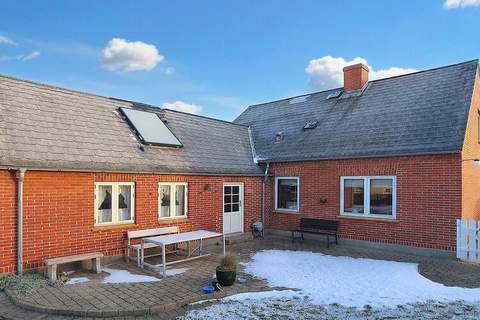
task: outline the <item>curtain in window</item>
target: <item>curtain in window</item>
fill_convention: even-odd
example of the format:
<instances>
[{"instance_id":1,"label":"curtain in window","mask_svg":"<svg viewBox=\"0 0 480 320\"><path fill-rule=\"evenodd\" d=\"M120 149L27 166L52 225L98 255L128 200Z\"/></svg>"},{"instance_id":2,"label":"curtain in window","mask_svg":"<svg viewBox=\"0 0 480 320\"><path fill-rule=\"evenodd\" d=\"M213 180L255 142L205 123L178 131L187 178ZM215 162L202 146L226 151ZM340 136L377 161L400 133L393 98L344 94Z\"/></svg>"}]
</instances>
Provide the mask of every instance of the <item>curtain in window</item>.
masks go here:
<instances>
[{"instance_id":1,"label":"curtain in window","mask_svg":"<svg viewBox=\"0 0 480 320\"><path fill-rule=\"evenodd\" d=\"M160 188L160 216L163 217L170 217L170 186L168 185L161 185Z\"/></svg>"},{"instance_id":2,"label":"curtain in window","mask_svg":"<svg viewBox=\"0 0 480 320\"><path fill-rule=\"evenodd\" d=\"M100 185L99 188L99 198L98 217L99 223L110 222L112 222L112 186L108 186Z\"/></svg>"},{"instance_id":3,"label":"curtain in window","mask_svg":"<svg viewBox=\"0 0 480 320\"><path fill-rule=\"evenodd\" d=\"M125 185L121 186L119 186L118 203L118 209L119 221L122 221L131 220L131 186Z\"/></svg>"},{"instance_id":4,"label":"curtain in window","mask_svg":"<svg viewBox=\"0 0 480 320\"><path fill-rule=\"evenodd\" d=\"M178 216L184 216L186 211L185 204L185 186L183 185L176 185L175 188L175 204L176 206L175 211L175 215Z\"/></svg>"}]
</instances>

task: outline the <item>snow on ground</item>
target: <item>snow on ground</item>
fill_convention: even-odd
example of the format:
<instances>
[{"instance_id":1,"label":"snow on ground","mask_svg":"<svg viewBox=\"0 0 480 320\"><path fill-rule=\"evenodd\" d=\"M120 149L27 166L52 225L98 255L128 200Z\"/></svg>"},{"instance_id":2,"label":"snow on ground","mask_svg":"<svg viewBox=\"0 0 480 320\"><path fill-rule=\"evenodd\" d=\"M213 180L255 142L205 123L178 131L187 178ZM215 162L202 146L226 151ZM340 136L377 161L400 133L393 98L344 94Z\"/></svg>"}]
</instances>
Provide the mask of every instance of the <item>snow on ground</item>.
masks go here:
<instances>
[{"instance_id":1,"label":"snow on ground","mask_svg":"<svg viewBox=\"0 0 480 320\"><path fill-rule=\"evenodd\" d=\"M275 299L296 299L301 297L300 291L286 290L271 290L273 291L253 292L249 292L237 294L226 297L220 300L224 301L243 301L252 300Z\"/></svg>"},{"instance_id":2,"label":"snow on ground","mask_svg":"<svg viewBox=\"0 0 480 320\"><path fill-rule=\"evenodd\" d=\"M83 283L88 282L90 281L88 277L72 277L74 278L70 278L67 282L65 282L66 285L70 285Z\"/></svg>"},{"instance_id":3,"label":"snow on ground","mask_svg":"<svg viewBox=\"0 0 480 320\"><path fill-rule=\"evenodd\" d=\"M414 320L453 319L457 320L464 319L480 319L480 307L460 302L454 302L446 304L434 303L410 304L391 308L373 309L369 307L363 308L349 308L338 305L321 306L314 304L309 299L293 296L293 298L255 299L250 299L238 301L224 301L204 307L196 305L182 317L176 318L182 320L209 320L213 319L232 320L244 319L255 320L273 319L296 320L325 319L363 319L368 320L379 319L409 319Z\"/></svg>"},{"instance_id":4,"label":"snow on ground","mask_svg":"<svg viewBox=\"0 0 480 320\"><path fill-rule=\"evenodd\" d=\"M271 286L280 286L300 289L300 291L293 290L243 293L216 300L208 300L191 305L191 310L178 320L194 320L221 319L225 320L246 319L282 319L295 320L318 319L458 319L480 319L480 303L480 289L471 289L445 286L431 281L420 275L416 264L367 259L357 259L349 257L337 257L309 252L266 250L255 254L246 266L245 271L257 277L266 279Z\"/></svg>"},{"instance_id":5,"label":"snow on ground","mask_svg":"<svg viewBox=\"0 0 480 320\"><path fill-rule=\"evenodd\" d=\"M102 282L103 283L128 283L147 282L151 282L160 281L160 279L152 276L133 274L126 270L113 269L109 268L103 268L103 270L111 275L106 276Z\"/></svg>"},{"instance_id":6,"label":"snow on ground","mask_svg":"<svg viewBox=\"0 0 480 320\"><path fill-rule=\"evenodd\" d=\"M189 270L189 268L184 268L168 269L168 267L166 272L167 276L172 276L176 275L181 274Z\"/></svg>"},{"instance_id":7,"label":"snow on ground","mask_svg":"<svg viewBox=\"0 0 480 320\"><path fill-rule=\"evenodd\" d=\"M167 268L166 272L167 276L172 276L176 275L181 274L189 270L189 268L168 268L168 265ZM162 265L155 265L155 269L163 275L163 270L161 266Z\"/></svg>"},{"instance_id":8,"label":"snow on ground","mask_svg":"<svg viewBox=\"0 0 480 320\"><path fill-rule=\"evenodd\" d=\"M277 286L300 289L302 294L310 299L314 304L321 305L339 304L348 307L362 307L366 305L377 307L394 307L398 305L412 303L422 303L430 300L444 302L463 300L467 302L480 302L480 289L474 289L454 287L448 287L430 280L419 274L417 264L359 258L330 256L319 253L296 251L272 250L265 250L255 254L246 266L245 271L257 277L265 279L272 286Z\"/></svg>"}]
</instances>

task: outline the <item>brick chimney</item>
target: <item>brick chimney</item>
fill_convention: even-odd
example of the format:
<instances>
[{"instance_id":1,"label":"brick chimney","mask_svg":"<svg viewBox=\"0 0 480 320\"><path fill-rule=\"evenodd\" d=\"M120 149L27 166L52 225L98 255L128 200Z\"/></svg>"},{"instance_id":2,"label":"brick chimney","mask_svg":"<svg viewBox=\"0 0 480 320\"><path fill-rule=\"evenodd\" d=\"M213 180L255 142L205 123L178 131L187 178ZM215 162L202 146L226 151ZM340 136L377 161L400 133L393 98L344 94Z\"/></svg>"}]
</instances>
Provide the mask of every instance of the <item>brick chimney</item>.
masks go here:
<instances>
[{"instance_id":1,"label":"brick chimney","mask_svg":"<svg viewBox=\"0 0 480 320\"><path fill-rule=\"evenodd\" d=\"M344 76L344 90L347 91L362 89L368 81L369 68L365 65L361 63L351 65L343 68Z\"/></svg>"}]
</instances>

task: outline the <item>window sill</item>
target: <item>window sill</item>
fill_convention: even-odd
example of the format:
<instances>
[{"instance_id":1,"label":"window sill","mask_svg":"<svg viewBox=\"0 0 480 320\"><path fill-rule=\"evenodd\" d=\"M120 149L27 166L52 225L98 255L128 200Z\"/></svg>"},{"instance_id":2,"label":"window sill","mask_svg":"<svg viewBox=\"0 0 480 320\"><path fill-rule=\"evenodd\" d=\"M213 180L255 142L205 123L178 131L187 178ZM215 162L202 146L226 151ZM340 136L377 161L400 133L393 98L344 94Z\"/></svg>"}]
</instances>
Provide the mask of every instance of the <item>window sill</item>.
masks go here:
<instances>
[{"instance_id":1,"label":"window sill","mask_svg":"<svg viewBox=\"0 0 480 320\"><path fill-rule=\"evenodd\" d=\"M182 222L189 221L189 218L187 217L175 217L171 218L159 218L158 220L159 224L166 224L176 222Z\"/></svg>"},{"instance_id":2,"label":"window sill","mask_svg":"<svg viewBox=\"0 0 480 320\"><path fill-rule=\"evenodd\" d=\"M337 218L344 219L361 220L374 221L383 222L387 222L398 223L399 222L396 218L382 217L359 216L356 215L337 215Z\"/></svg>"},{"instance_id":3,"label":"window sill","mask_svg":"<svg viewBox=\"0 0 480 320\"><path fill-rule=\"evenodd\" d=\"M122 229L134 227L138 226L134 223L134 222L130 222L128 223L124 223L108 225L94 225L93 229L91 230L95 231L99 231L115 229Z\"/></svg>"},{"instance_id":4,"label":"window sill","mask_svg":"<svg viewBox=\"0 0 480 320\"><path fill-rule=\"evenodd\" d=\"M278 209L273 211L274 214L293 214L297 215L302 214L298 211L292 210L278 210Z\"/></svg>"}]
</instances>

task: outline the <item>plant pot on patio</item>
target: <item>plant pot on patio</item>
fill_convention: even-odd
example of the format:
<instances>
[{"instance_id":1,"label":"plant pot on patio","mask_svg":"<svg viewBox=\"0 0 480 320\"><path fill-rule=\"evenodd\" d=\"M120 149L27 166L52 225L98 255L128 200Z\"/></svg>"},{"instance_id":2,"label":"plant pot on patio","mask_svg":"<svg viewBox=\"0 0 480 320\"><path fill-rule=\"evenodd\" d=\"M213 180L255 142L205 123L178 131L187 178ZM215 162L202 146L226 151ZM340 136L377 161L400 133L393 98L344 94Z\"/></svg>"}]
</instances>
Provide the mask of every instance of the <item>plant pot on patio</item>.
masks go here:
<instances>
[{"instance_id":1,"label":"plant pot on patio","mask_svg":"<svg viewBox=\"0 0 480 320\"><path fill-rule=\"evenodd\" d=\"M218 282L223 286L230 286L234 284L236 279L236 272L238 260L237 257L234 253L229 252L224 255L220 261L220 265L216 269L216 277Z\"/></svg>"}]
</instances>

